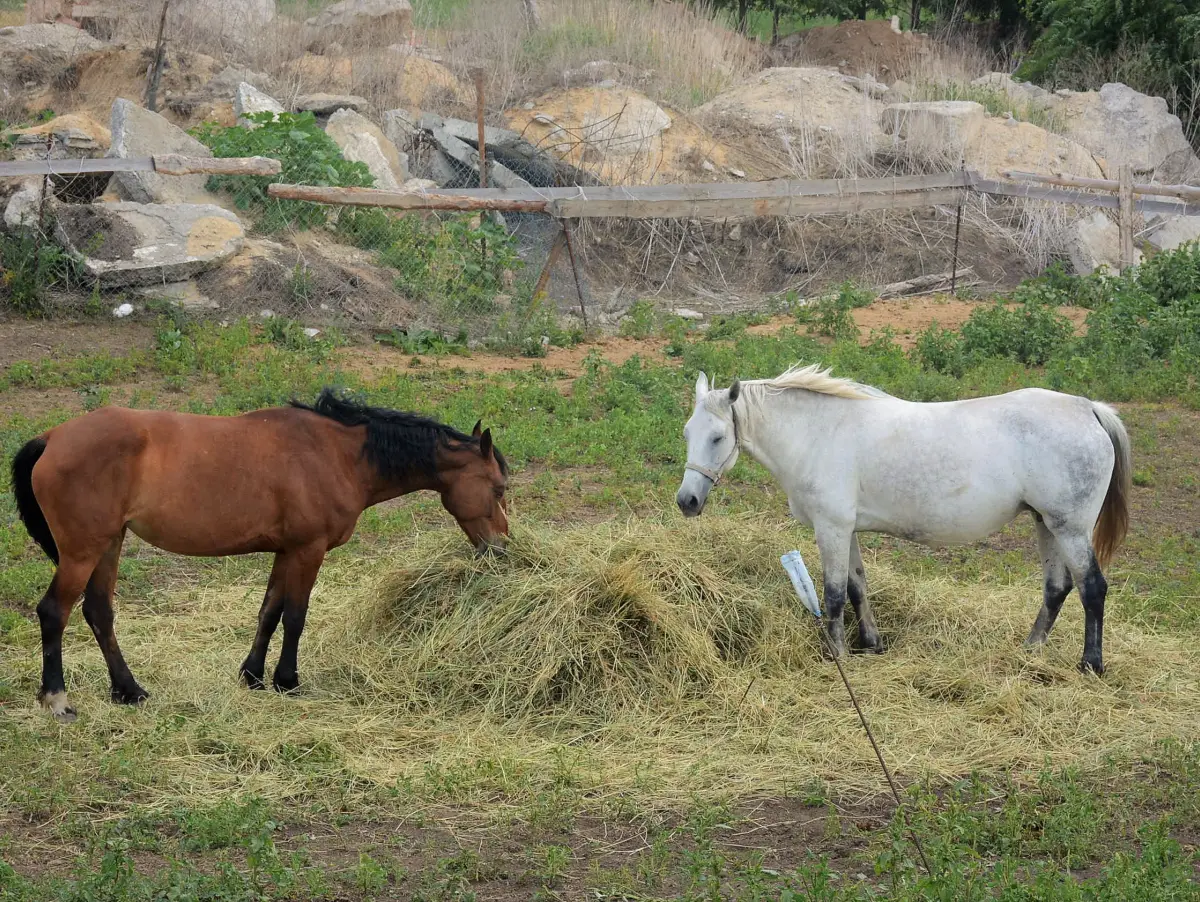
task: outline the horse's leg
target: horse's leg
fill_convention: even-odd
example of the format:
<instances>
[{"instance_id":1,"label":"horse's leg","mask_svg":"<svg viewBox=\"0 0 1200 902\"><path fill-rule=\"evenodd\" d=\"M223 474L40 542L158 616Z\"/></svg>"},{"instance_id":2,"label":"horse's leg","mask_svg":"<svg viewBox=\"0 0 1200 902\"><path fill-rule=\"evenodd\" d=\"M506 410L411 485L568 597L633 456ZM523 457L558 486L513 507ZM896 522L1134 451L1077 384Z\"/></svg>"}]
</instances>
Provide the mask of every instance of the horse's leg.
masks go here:
<instances>
[{"instance_id":1,"label":"horse's leg","mask_svg":"<svg viewBox=\"0 0 1200 902\"><path fill-rule=\"evenodd\" d=\"M1026 642L1029 647L1045 643L1066 598L1073 588L1072 576L1053 535L1045 525L1040 515L1035 515L1039 554L1042 563L1044 579L1043 604Z\"/></svg>"},{"instance_id":2,"label":"horse's leg","mask_svg":"<svg viewBox=\"0 0 1200 902\"><path fill-rule=\"evenodd\" d=\"M282 575L286 568L286 557L284 553L278 553L275 558L259 614L256 634L250 651L240 668L240 676L250 689L264 689L265 661L270 641L278 625L283 609L283 601L281 593Z\"/></svg>"},{"instance_id":3,"label":"horse's leg","mask_svg":"<svg viewBox=\"0 0 1200 902\"><path fill-rule=\"evenodd\" d=\"M1052 532L1065 562L1079 591L1084 610L1085 629L1083 653L1079 669L1102 674L1104 669L1102 650L1103 622L1107 583L1096 560L1087 529L1072 530L1067 528L1055 529L1051 528Z\"/></svg>"},{"instance_id":4,"label":"horse's leg","mask_svg":"<svg viewBox=\"0 0 1200 902\"><path fill-rule=\"evenodd\" d=\"M840 656L845 654L844 608L846 604L851 542L853 538L853 530L830 524L816 525L816 538L822 563L826 636L833 654Z\"/></svg>"},{"instance_id":5,"label":"horse's leg","mask_svg":"<svg viewBox=\"0 0 1200 902\"><path fill-rule=\"evenodd\" d=\"M110 677L111 697L114 702L125 704L137 704L150 695L139 685L131 673L119 647L114 628L114 615L112 601L118 574L118 565L124 537L123 529L93 571L84 593L82 612L95 637L104 657Z\"/></svg>"},{"instance_id":6,"label":"horse's leg","mask_svg":"<svg viewBox=\"0 0 1200 902\"><path fill-rule=\"evenodd\" d=\"M867 650L878 652L882 650L879 634L867 596L867 584L857 534L854 534L851 539L849 572L848 577L848 594L858 622L859 646Z\"/></svg>"},{"instance_id":7,"label":"horse's leg","mask_svg":"<svg viewBox=\"0 0 1200 902\"><path fill-rule=\"evenodd\" d=\"M43 666L41 686L37 695L39 702L61 722L68 723L75 720L76 712L66 693L62 657L62 637L74 605L83 591L96 564L96 559L63 555L50 585L37 607L42 639Z\"/></svg>"},{"instance_id":8,"label":"horse's leg","mask_svg":"<svg viewBox=\"0 0 1200 902\"><path fill-rule=\"evenodd\" d=\"M297 659L299 641L304 628L310 593L324 558L326 549L323 545L288 552L288 565L282 576L283 622L284 636L279 660L273 675L273 686L278 692L287 693L295 691L299 686Z\"/></svg>"}]
</instances>

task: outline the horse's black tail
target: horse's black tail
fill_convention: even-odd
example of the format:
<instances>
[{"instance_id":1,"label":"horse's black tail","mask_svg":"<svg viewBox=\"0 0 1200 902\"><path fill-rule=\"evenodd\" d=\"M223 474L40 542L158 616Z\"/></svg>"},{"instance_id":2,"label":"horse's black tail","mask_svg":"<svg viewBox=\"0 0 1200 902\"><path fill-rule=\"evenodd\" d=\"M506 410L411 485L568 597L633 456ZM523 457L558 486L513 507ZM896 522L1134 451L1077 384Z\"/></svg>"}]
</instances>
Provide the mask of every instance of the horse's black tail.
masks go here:
<instances>
[{"instance_id":1,"label":"horse's black tail","mask_svg":"<svg viewBox=\"0 0 1200 902\"><path fill-rule=\"evenodd\" d=\"M41 457L47 446L45 438L39 436L26 443L15 455L12 465L12 476L13 490L19 514L29 534L56 565L59 561L59 555L56 543L43 512L34 493L32 483L32 473L35 465Z\"/></svg>"}]
</instances>

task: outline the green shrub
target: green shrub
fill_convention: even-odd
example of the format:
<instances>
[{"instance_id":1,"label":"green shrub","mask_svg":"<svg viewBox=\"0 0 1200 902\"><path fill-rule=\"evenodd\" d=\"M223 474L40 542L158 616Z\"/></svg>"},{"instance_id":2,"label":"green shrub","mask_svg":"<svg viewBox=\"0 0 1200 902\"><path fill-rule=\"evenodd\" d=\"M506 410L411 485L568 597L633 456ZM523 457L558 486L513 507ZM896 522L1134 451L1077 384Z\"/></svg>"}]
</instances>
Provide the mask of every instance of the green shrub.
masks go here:
<instances>
[{"instance_id":1,"label":"green shrub","mask_svg":"<svg viewBox=\"0 0 1200 902\"><path fill-rule=\"evenodd\" d=\"M993 305L976 308L961 329L963 354L969 360L1006 357L1031 366L1040 366L1072 339L1073 329L1070 321L1043 304L1027 303L1016 309L1009 309L1000 301Z\"/></svg>"},{"instance_id":2,"label":"green shrub","mask_svg":"<svg viewBox=\"0 0 1200 902\"><path fill-rule=\"evenodd\" d=\"M453 312L478 314L492 311L495 298L504 286L507 278L523 264L517 254L515 239L504 229L485 216L477 219L464 215L427 223L414 216L391 218L387 228L386 241L380 251L380 262L398 271L396 282L398 290L416 299L442 302Z\"/></svg>"},{"instance_id":3,"label":"green shrub","mask_svg":"<svg viewBox=\"0 0 1200 902\"><path fill-rule=\"evenodd\" d=\"M229 192L239 210L255 212L258 216L257 226L262 232L271 233L290 228L309 229L326 224L329 208L307 202L275 199L268 196L267 189L271 183L290 183L315 186L348 187L372 187L375 181L364 163L345 161L336 143L318 125L312 113L264 113L247 116L257 127L224 127L205 122L192 133L218 157L263 156L279 160L283 168L279 176L212 176L207 183L208 190Z\"/></svg>"},{"instance_id":4,"label":"green shrub","mask_svg":"<svg viewBox=\"0 0 1200 902\"><path fill-rule=\"evenodd\" d=\"M957 377L963 374L965 367L963 340L961 334L952 330L943 328L935 321L919 335L914 350L915 357L925 368L941 373Z\"/></svg>"},{"instance_id":5,"label":"green shrub","mask_svg":"<svg viewBox=\"0 0 1200 902\"><path fill-rule=\"evenodd\" d=\"M71 256L53 243L40 237L31 230L20 229L0 235L0 300L19 313L29 316L39 316L45 314L45 296L48 291L67 288L79 280L78 267Z\"/></svg>"}]
</instances>

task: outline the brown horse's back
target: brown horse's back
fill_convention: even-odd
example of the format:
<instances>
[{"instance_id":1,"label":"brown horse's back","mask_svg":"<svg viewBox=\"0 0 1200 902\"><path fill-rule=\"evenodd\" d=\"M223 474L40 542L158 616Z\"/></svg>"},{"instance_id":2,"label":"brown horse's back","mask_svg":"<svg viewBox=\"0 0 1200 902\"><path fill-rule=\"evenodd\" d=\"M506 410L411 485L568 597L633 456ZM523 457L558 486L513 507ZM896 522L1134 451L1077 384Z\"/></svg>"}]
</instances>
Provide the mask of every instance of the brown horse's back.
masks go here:
<instances>
[{"instance_id":1,"label":"brown horse's back","mask_svg":"<svg viewBox=\"0 0 1200 902\"><path fill-rule=\"evenodd\" d=\"M280 550L330 536L348 538L363 504L354 478L362 436L306 411L285 408L257 411L237 417L218 417L109 407L60 425L46 434L46 448L33 473L33 487L56 541L85 555L100 554L125 527L152 544L177 554L209 556Z\"/></svg>"}]
</instances>

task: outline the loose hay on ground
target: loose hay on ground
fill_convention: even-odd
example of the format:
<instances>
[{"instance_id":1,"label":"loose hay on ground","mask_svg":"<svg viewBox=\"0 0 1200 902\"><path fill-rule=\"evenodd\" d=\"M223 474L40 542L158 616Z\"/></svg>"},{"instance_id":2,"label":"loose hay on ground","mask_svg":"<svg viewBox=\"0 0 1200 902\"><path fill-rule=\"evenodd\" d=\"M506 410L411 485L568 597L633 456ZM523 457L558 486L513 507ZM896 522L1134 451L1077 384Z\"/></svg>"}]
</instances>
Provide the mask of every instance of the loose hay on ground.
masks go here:
<instances>
[{"instance_id":1,"label":"loose hay on ground","mask_svg":"<svg viewBox=\"0 0 1200 902\"><path fill-rule=\"evenodd\" d=\"M778 564L778 555L797 544L797 529L756 520L713 517L551 531L522 523L507 558L475 560L457 532L430 533L376 561L365 579L362 558L331 560L317 589L301 654L302 698L289 699L239 688L234 674L251 636L259 587L206 589L172 606L145 607L127 599L117 624L131 665L155 695L140 712L108 705L104 665L87 632L74 624L66 657L82 720L62 730L29 704L0 707L0 737L14 748L42 750L47 770L0 779L10 802L30 781L60 779L82 794L83 781L120 786L112 801L157 807L214 802L234 791L323 806L384 804L395 787L430 787L459 800L503 791L518 796L555 785L567 760L574 785L598 798L625 794L652 805L681 803L691 797L786 790L820 778L846 791L876 791L882 776L834 669L820 658L818 638ZM852 656L846 667L892 767L905 779L947 779L978 770L1036 771L1047 762L1095 765L1111 753L1136 753L1158 739L1191 735L1200 712L1200 651L1192 640L1109 619L1107 676L1100 680L1075 671L1081 640L1079 606L1067 608L1047 648L1032 653L1020 647L1040 602L1035 573L1024 586L1002 587L910 579L868 563L873 604L890 649L884 656ZM35 626L4 637L2 680L31 700L37 675ZM800 547L816 570L816 550L803 540Z\"/></svg>"}]
</instances>

